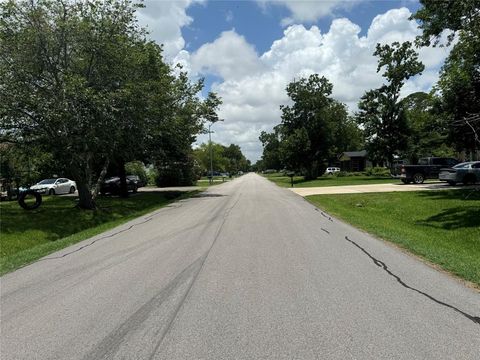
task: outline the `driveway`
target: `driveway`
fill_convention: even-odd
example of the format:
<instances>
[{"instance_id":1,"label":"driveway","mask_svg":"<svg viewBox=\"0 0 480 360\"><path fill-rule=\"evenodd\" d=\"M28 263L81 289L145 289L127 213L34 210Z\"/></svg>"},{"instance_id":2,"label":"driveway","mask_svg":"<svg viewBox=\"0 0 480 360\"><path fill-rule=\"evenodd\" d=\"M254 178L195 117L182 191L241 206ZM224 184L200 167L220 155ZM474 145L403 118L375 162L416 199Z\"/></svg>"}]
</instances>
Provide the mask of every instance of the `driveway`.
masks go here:
<instances>
[{"instance_id":1,"label":"driveway","mask_svg":"<svg viewBox=\"0 0 480 360\"><path fill-rule=\"evenodd\" d=\"M290 190L299 195L304 196L314 195L337 194L371 193L386 192L409 191L440 190L463 189L473 188L473 186L452 186L444 182L428 182L430 183L418 184L405 184L401 183L383 184L352 185L346 186L315 187L299 188L289 188Z\"/></svg>"},{"instance_id":2,"label":"driveway","mask_svg":"<svg viewBox=\"0 0 480 360\"><path fill-rule=\"evenodd\" d=\"M478 359L480 346L480 294L417 260L325 214L297 195L255 174L249 174L225 184L214 186L196 197L180 201L97 236L52 254L30 265L2 277L0 301L1 359L67 359L71 360L126 359L170 360L183 359L340 359L435 359Z\"/></svg>"}]
</instances>

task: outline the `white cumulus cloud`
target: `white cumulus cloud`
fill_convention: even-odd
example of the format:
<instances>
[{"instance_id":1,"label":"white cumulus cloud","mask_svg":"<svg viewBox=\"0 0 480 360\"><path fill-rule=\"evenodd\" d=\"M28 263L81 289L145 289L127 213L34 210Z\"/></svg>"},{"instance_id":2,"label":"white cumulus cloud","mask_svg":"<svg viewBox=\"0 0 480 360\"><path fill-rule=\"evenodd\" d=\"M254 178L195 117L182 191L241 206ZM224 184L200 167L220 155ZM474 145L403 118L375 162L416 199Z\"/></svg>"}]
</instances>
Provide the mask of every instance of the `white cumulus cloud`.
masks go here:
<instances>
[{"instance_id":1,"label":"white cumulus cloud","mask_svg":"<svg viewBox=\"0 0 480 360\"><path fill-rule=\"evenodd\" d=\"M222 81L213 85L212 90L217 92L224 99L219 114L226 121L215 125L214 140L226 144L237 143L251 160L257 160L261 154L261 145L257 139L262 130L270 130L280 122L280 105L289 103L285 88L293 79L317 73L326 77L333 83L333 97L347 104L352 112L356 110L358 101L365 91L378 87L385 81L377 71L377 58L373 56L377 42L384 43L413 41L420 31L415 22L408 20L411 14L407 8L391 10L374 18L365 36L361 36L361 27L345 18L334 19L327 33L322 33L317 26L292 25L285 29L282 37L274 41L269 50L259 56L250 44L234 30L222 33L216 41L205 45L189 56L188 65L196 75L204 75L213 74L222 77ZM407 82L402 92L403 96L418 91L428 91L438 79L438 70L449 52L448 48L421 48L418 57L425 63L426 68L422 75L416 76ZM200 142L206 139L200 138Z\"/></svg>"},{"instance_id":2,"label":"white cumulus cloud","mask_svg":"<svg viewBox=\"0 0 480 360\"><path fill-rule=\"evenodd\" d=\"M296 23L311 23L321 18L334 15L336 11L344 9L349 9L358 4L361 0L280 0L257 0L264 9L268 6L285 6L290 12L291 16L282 19L281 23L284 27Z\"/></svg>"},{"instance_id":3,"label":"white cumulus cloud","mask_svg":"<svg viewBox=\"0 0 480 360\"><path fill-rule=\"evenodd\" d=\"M152 0L145 0L143 4L146 6L138 11L137 16L140 25L147 28L151 38L159 44L163 44L164 48L164 54L167 59L173 59L185 46L185 41L182 36L181 32L181 28L190 24L194 20L186 14L186 10L192 3L200 1L190 0L178 0L174 1Z\"/></svg>"}]
</instances>

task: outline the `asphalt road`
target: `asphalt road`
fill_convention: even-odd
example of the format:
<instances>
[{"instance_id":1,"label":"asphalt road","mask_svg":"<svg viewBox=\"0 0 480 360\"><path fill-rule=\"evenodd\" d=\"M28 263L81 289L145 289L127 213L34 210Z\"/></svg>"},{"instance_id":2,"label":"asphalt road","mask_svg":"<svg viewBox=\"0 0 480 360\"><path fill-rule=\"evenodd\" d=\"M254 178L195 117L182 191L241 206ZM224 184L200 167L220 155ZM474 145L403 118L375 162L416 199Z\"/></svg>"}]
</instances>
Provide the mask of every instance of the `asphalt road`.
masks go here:
<instances>
[{"instance_id":1,"label":"asphalt road","mask_svg":"<svg viewBox=\"0 0 480 360\"><path fill-rule=\"evenodd\" d=\"M53 254L31 265L1 278L1 359L366 359L480 359L480 294L409 256L330 217L287 189L283 189L254 174L248 174L236 180L210 188L203 196L181 201L116 229Z\"/></svg>"}]
</instances>

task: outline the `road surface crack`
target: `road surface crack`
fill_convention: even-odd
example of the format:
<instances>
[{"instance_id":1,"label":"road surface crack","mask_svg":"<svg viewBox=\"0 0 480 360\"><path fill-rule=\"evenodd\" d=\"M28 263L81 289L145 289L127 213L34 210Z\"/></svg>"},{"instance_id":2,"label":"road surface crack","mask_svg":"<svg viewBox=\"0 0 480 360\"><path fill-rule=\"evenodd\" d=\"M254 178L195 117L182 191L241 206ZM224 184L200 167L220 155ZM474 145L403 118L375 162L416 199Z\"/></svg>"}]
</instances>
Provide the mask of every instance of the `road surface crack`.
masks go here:
<instances>
[{"instance_id":1,"label":"road surface crack","mask_svg":"<svg viewBox=\"0 0 480 360\"><path fill-rule=\"evenodd\" d=\"M374 257L367 251L362 247L352 240L345 236L346 240L351 243L358 248L370 258L376 266L382 268L385 272L391 276L396 279L396 281L404 287L408 289L418 293L424 296L438 304L451 309L457 312L475 323L480 325L480 317L471 315L461 310L454 306L437 299L430 295L407 284L397 275L392 272L385 263L379 260Z\"/></svg>"},{"instance_id":2,"label":"road surface crack","mask_svg":"<svg viewBox=\"0 0 480 360\"><path fill-rule=\"evenodd\" d=\"M43 258L38 260L37 262L48 260L60 259L72 254L80 251L92 245L101 240L108 238L110 238L119 234L130 230L134 227L145 223L152 220L153 216L153 215L144 220L144 221L130 225L129 227L107 235L98 238L94 240L89 243L82 246L70 252L64 254L60 256L50 257Z\"/></svg>"}]
</instances>

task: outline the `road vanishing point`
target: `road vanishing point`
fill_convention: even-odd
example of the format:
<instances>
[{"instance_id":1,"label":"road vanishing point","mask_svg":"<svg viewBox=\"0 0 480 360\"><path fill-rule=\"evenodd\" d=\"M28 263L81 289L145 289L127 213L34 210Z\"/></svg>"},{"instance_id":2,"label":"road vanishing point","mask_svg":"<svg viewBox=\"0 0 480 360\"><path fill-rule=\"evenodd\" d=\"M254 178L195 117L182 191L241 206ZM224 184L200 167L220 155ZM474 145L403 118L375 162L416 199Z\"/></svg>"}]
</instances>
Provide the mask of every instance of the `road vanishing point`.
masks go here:
<instances>
[{"instance_id":1,"label":"road vanishing point","mask_svg":"<svg viewBox=\"0 0 480 360\"><path fill-rule=\"evenodd\" d=\"M97 236L52 254L1 278L1 359L296 359L480 359L480 293L387 244L333 218L289 190L280 188L256 174L249 174L228 183L212 187L196 197L180 201Z\"/></svg>"}]
</instances>

